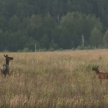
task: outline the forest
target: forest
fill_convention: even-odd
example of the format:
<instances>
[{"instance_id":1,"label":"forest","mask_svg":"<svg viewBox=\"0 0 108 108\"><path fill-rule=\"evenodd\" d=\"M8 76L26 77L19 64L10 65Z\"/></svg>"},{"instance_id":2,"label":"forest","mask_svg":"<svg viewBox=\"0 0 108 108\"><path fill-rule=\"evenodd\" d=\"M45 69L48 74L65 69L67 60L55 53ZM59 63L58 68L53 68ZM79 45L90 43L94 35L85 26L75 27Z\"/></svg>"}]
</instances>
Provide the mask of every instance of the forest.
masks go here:
<instances>
[{"instance_id":1,"label":"forest","mask_svg":"<svg viewBox=\"0 0 108 108\"><path fill-rule=\"evenodd\" d=\"M0 0L0 51L34 51L35 47L36 49L37 50L51 50L68 49L72 49L81 48L79 49L88 48L108 48L108 8L107 3L108 5L108 0Z\"/></svg>"}]
</instances>

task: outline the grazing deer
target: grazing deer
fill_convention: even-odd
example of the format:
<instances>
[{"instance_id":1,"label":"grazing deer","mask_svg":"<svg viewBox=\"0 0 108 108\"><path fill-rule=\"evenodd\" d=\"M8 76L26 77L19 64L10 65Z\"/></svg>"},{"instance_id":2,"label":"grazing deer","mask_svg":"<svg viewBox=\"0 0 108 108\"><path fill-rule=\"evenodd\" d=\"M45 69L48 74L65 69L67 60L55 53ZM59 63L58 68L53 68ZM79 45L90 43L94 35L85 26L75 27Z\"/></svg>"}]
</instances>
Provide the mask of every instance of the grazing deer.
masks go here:
<instances>
[{"instance_id":1,"label":"grazing deer","mask_svg":"<svg viewBox=\"0 0 108 108\"><path fill-rule=\"evenodd\" d=\"M14 57L9 57L8 55L4 55L4 56L6 60L6 64L2 65L1 69L1 73L6 77L7 74L10 75L9 72L9 61L14 59L12 58Z\"/></svg>"},{"instance_id":2,"label":"grazing deer","mask_svg":"<svg viewBox=\"0 0 108 108\"><path fill-rule=\"evenodd\" d=\"M92 70L96 72L96 74L100 80L100 83L102 83L102 79L108 79L108 73L105 73L99 72L98 67L100 66L95 66L97 67L93 67Z\"/></svg>"}]
</instances>

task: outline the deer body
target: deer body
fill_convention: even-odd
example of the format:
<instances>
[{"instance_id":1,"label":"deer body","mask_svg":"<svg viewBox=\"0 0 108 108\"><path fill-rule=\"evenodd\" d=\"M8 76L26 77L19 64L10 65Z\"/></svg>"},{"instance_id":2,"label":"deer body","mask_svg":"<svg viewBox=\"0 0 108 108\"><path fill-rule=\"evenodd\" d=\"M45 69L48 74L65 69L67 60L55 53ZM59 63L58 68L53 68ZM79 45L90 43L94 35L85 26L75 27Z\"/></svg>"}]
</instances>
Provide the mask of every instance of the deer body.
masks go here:
<instances>
[{"instance_id":1,"label":"deer body","mask_svg":"<svg viewBox=\"0 0 108 108\"><path fill-rule=\"evenodd\" d=\"M99 73L98 66L91 69L94 71L95 71L97 76L100 80L100 83L102 79L108 79L108 73L104 73L100 72Z\"/></svg>"},{"instance_id":2,"label":"deer body","mask_svg":"<svg viewBox=\"0 0 108 108\"><path fill-rule=\"evenodd\" d=\"M97 74L98 78L101 79L108 79L108 73L103 73L99 72L101 73Z\"/></svg>"},{"instance_id":3,"label":"deer body","mask_svg":"<svg viewBox=\"0 0 108 108\"><path fill-rule=\"evenodd\" d=\"M1 69L1 73L6 77L7 73L9 76L9 61L14 59L12 58L14 57L8 57L8 55L4 55L4 56L6 60L6 64L2 65Z\"/></svg>"}]
</instances>

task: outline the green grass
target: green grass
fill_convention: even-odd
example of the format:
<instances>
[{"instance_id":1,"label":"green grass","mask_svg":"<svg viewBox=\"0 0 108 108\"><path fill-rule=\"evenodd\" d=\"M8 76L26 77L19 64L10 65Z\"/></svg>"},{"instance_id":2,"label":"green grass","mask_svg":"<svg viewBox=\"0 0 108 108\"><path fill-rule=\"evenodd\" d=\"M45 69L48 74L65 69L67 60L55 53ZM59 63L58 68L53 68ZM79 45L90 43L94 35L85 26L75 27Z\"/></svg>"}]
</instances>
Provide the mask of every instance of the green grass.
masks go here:
<instances>
[{"instance_id":1,"label":"green grass","mask_svg":"<svg viewBox=\"0 0 108 108\"><path fill-rule=\"evenodd\" d=\"M93 66L98 65L99 65L99 70L104 72L108 72L108 50L91 50L89 51L74 51L54 52L50 52L28 53L8 53L8 55L14 57L14 60L10 62L10 72L11 76L7 76L6 78L0 77L0 108L54 108L83 108L100 107L107 108L108 102L108 81L104 79L101 85L100 82L95 73L91 70ZM0 61L1 61L0 65L4 64L5 63L3 55L3 53L0 53Z\"/></svg>"}]
</instances>

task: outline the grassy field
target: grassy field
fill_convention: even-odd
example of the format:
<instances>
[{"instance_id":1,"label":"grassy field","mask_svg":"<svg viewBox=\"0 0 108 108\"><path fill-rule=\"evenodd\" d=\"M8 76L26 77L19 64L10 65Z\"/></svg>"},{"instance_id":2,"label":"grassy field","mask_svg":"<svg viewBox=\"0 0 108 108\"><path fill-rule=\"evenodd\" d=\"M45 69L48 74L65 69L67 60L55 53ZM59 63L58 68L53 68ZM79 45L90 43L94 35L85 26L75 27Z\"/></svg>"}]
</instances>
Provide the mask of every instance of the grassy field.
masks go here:
<instances>
[{"instance_id":1,"label":"grassy field","mask_svg":"<svg viewBox=\"0 0 108 108\"><path fill-rule=\"evenodd\" d=\"M108 50L90 50L88 51L72 51L52 52L48 52L26 53L4 53L7 54L10 56L14 57L14 60L10 62L10 74L12 75L5 77L7 78L0 77L0 108L85 108L90 108L92 107L97 108L101 107L103 108L107 108L108 106L108 80L103 80L101 85L99 80L96 76L96 73L91 70L93 66L99 65L99 70L103 72L108 72ZM0 66L5 63L5 59L3 55L5 54L0 52Z\"/></svg>"}]
</instances>

